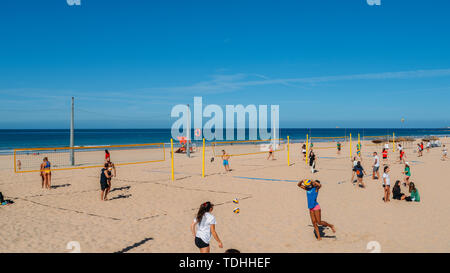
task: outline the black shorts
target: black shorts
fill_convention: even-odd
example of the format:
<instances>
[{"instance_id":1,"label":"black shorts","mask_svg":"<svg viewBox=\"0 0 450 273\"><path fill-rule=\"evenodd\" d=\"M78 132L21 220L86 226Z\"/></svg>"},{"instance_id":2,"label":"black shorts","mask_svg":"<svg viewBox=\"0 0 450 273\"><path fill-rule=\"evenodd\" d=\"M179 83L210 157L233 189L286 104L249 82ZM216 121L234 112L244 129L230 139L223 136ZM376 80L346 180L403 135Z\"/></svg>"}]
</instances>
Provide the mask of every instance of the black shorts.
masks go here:
<instances>
[{"instance_id":1,"label":"black shorts","mask_svg":"<svg viewBox=\"0 0 450 273\"><path fill-rule=\"evenodd\" d=\"M195 244L199 249L209 247L209 244L206 243L201 239L197 237L195 237Z\"/></svg>"},{"instance_id":2,"label":"black shorts","mask_svg":"<svg viewBox=\"0 0 450 273\"><path fill-rule=\"evenodd\" d=\"M106 180L101 180L100 182L101 190L103 191L109 187L109 186Z\"/></svg>"},{"instance_id":3,"label":"black shorts","mask_svg":"<svg viewBox=\"0 0 450 273\"><path fill-rule=\"evenodd\" d=\"M401 195L397 195L393 196L393 199L397 200L401 200L401 196L402 197L405 195L403 194L399 194Z\"/></svg>"}]
</instances>

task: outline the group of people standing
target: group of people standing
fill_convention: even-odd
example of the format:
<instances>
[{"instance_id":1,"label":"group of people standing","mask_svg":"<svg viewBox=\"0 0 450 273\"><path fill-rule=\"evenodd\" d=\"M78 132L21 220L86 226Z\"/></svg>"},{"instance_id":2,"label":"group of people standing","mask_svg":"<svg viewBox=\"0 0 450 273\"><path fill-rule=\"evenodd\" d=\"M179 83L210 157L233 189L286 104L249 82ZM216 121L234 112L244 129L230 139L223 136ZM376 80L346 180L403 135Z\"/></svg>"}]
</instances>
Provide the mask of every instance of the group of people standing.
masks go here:
<instances>
[{"instance_id":1,"label":"group of people standing","mask_svg":"<svg viewBox=\"0 0 450 273\"><path fill-rule=\"evenodd\" d=\"M418 191L414 183L410 181L411 173L411 168L409 162L406 161L405 153L401 144L398 144L400 163L404 165L404 169L402 173L404 177L403 180L403 185L408 188L410 195L411 196L407 196L401 192L401 181L397 180L392 190L393 199L420 202L420 196ZM382 184L384 191L384 195L382 199L385 202L390 202L391 191L391 187L390 168L387 163L388 160L387 157L389 147L387 144L383 149L383 159L384 163L382 179ZM373 172L372 176L373 180L378 180L380 176L379 173L380 164L380 160L376 151L373 154L374 163L373 164Z\"/></svg>"}]
</instances>

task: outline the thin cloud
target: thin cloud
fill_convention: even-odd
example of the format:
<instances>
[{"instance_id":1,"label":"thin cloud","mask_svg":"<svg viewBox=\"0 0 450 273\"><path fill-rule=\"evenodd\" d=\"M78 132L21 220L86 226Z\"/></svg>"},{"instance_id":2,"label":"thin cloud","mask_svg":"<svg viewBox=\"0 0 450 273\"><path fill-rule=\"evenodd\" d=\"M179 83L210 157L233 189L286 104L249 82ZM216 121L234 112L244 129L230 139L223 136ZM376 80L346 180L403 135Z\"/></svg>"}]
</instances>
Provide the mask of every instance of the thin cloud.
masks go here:
<instances>
[{"instance_id":1,"label":"thin cloud","mask_svg":"<svg viewBox=\"0 0 450 273\"><path fill-rule=\"evenodd\" d=\"M306 87L304 86L295 86L291 84L302 84L310 86L323 83L343 81L366 80L415 79L413 78L445 77L450 76L450 69L437 69L433 70L417 70L411 71L389 72L357 74L330 76L295 78L282 78L272 79L266 76L258 74L245 74L213 75L211 80L199 82L192 85L168 87L150 88L142 89L142 91L161 91L174 93L185 92L196 92L205 94L232 92L246 87L272 85L281 85L293 87Z\"/></svg>"}]
</instances>

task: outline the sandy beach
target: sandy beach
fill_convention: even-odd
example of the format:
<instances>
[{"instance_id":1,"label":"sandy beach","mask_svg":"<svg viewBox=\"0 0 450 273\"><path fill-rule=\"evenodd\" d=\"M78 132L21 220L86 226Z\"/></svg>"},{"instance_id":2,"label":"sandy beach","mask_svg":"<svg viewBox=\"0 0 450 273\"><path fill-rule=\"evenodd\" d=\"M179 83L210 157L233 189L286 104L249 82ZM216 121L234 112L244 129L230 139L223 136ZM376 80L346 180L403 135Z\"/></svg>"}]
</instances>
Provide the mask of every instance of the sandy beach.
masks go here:
<instances>
[{"instance_id":1,"label":"sandy beach","mask_svg":"<svg viewBox=\"0 0 450 273\"><path fill-rule=\"evenodd\" d=\"M206 151L206 177L202 179L202 152L198 151L189 158L182 154L175 154L175 181L171 180L170 152L167 148L164 162L118 166L117 177L113 178L109 202L100 201L99 168L54 171L52 177L53 190L42 190L39 173L14 173L12 156L0 156L0 190L7 199L13 199L14 204L0 207L0 214L3 224L0 230L0 252L70 252L66 247L69 242L78 241L82 252L198 252L189 228L201 203L209 200L216 205L213 212L217 220L217 231L224 244L224 249L219 249L215 241L211 242L211 252L222 252L230 247L245 252L371 252L366 248L369 242L378 241L382 252L450 252L450 218L449 188L447 178L450 168L450 161L441 161L442 148L433 148L422 157L417 157L412 144L406 151L407 159L411 164L412 178L421 194L421 203L392 200L389 204L382 201L383 191L381 180L372 180L372 154L375 150L381 155L381 148L366 141L362 143L363 166L367 173L365 178L366 190L351 184L351 164L348 143L344 144L342 153L337 156L336 143L315 143L314 148L317 157L317 173L312 174L303 159L299 142L290 146L290 166L288 166L286 149L276 153L276 160L266 160L267 154L260 154L232 157L230 161L232 172L225 174L220 157L210 163L212 149ZM319 179L323 184L318 200L322 209L322 218L336 226L336 234L325 228L323 241L315 240L307 205L305 192L297 187L296 181L304 178ZM391 145L389 164L391 168L391 184L403 179L403 165L398 162L398 153L393 154ZM123 157L142 158L141 151L130 151L127 155L111 154L112 161L123 161ZM233 214L234 207L240 207L240 214ZM442 137L442 143L449 145L450 141ZM241 200L238 205L232 203L233 198ZM402 192L408 194L406 187L402 186Z\"/></svg>"}]
</instances>

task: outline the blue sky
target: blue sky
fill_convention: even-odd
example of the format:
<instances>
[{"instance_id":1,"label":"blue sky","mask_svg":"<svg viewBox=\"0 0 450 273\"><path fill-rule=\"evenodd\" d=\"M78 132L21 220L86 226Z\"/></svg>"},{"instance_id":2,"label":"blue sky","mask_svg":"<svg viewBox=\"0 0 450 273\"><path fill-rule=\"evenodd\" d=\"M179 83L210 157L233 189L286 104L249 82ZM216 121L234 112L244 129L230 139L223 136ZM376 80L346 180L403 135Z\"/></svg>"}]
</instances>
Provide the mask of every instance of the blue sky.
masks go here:
<instances>
[{"instance_id":1,"label":"blue sky","mask_svg":"<svg viewBox=\"0 0 450 273\"><path fill-rule=\"evenodd\" d=\"M449 104L450 100L450 0L381 0L381 6L369 6L365 0L280 0L276 1L254 0L166 0L162 1L114 0L81 0L81 6L68 6L65 0L4 0L0 10L0 128L68 128L70 97L76 96L76 128L169 128L175 119L169 118L173 105L193 103L193 96L203 96L203 104L244 104L280 104L280 126L288 127L401 127L400 118L405 117L407 127L433 127L450 126Z\"/></svg>"}]
</instances>

